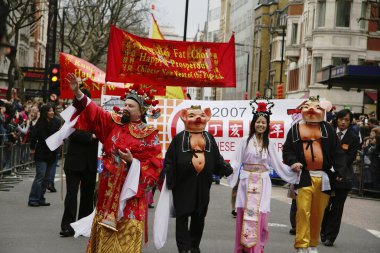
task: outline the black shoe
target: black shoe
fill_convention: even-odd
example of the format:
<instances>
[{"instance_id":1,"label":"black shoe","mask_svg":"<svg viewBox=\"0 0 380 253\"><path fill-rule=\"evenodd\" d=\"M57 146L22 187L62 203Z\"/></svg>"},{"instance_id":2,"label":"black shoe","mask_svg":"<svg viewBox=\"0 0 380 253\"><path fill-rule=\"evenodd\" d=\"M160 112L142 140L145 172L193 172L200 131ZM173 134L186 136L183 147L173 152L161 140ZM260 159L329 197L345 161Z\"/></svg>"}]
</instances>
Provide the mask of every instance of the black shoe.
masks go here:
<instances>
[{"instance_id":1,"label":"black shoe","mask_svg":"<svg viewBox=\"0 0 380 253\"><path fill-rule=\"evenodd\" d=\"M47 189L51 192L57 192L56 188L53 186L48 186Z\"/></svg>"},{"instance_id":2,"label":"black shoe","mask_svg":"<svg viewBox=\"0 0 380 253\"><path fill-rule=\"evenodd\" d=\"M325 236L321 234L321 238L320 236L321 240L321 241L323 244L326 240L326 237Z\"/></svg>"},{"instance_id":3,"label":"black shoe","mask_svg":"<svg viewBox=\"0 0 380 253\"><path fill-rule=\"evenodd\" d=\"M148 204L148 208L154 208L154 205L152 204Z\"/></svg>"},{"instance_id":4,"label":"black shoe","mask_svg":"<svg viewBox=\"0 0 380 253\"><path fill-rule=\"evenodd\" d=\"M200 249L198 248L192 248L190 251L190 253L201 253Z\"/></svg>"},{"instance_id":5,"label":"black shoe","mask_svg":"<svg viewBox=\"0 0 380 253\"><path fill-rule=\"evenodd\" d=\"M45 203L39 203L39 206L50 206L51 204L47 202L43 202Z\"/></svg>"},{"instance_id":6,"label":"black shoe","mask_svg":"<svg viewBox=\"0 0 380 253\"><path fill-rule=\"evenodd\" d=\"M334 243L332 240L328 239L326 239L326 242L325 240L324 245L328 247L332 247Z\"/></svg>"},{"instance_id":7,"label":"black shoe","mask_svg":"<svg viewBox=\"0 0 380 253\"><path fill-rule=\"evenodd\" d=\"M75 233L72 231L68 229L60 231L60 233L59 233L61 237L73 237Z\"/></svg>"},{"instance_id":8,"label":"black shoe","mask_svg":"<svg viewBox=\"0 0 380 253\"><path fill-rule=\"evenodd\" d=\"M31 202L30 203L29 201L28 206L33 207L38 207L41 205L39 203Z\"/></svg>"},{"instance_id":9,"label":"black shoe","mask_svg":"<svg viewBox=\"0 0 380 253\"><path fill-rule=\"evenodd\" d=\"M289 230L289 234L294 235L296 235L296 228L292 228Z\"/></svg>"},{"instance_id":10,"label":"black shoe","mask_svg":"<svg viewBox=\"0 0 380 253\"><path fill-rule=\"evenodd\" d=\"M234 219L235 218L237 217L237 212L234 210L233 209L231 213Z\"/></svg>"}]
</instances>

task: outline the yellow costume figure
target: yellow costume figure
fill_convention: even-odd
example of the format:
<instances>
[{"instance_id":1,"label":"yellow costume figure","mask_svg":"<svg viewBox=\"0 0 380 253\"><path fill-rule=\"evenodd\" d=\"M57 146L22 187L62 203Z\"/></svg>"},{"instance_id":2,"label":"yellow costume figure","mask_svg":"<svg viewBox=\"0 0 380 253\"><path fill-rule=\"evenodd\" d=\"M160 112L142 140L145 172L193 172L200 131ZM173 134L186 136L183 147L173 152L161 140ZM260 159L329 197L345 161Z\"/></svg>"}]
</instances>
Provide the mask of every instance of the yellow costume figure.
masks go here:
<instances>
[{"instance_id":1,"label":"yellow costume figure","mask_svg":"<svg viewBox=\"0 0 380 253\"><path fill-rule=\"evenodd\" d=\"M327 205L331 191L335 188L332 183L337 178L345 178L348 169L346 166L344 153L340 146L339 140L332 127L323 120L326 108L332 105L326 101L320 102L318 98L311 97L307 102L302 105L301 110L303 120L293 125L288 134L283 149L283 157L285 164L291 166L293 170L300 172L300 178L298 186L296 225L296 236L294 245L298 252L318 253L317 248L319 240L320 229L324 211Z\"/></svg>"}]
</instances>

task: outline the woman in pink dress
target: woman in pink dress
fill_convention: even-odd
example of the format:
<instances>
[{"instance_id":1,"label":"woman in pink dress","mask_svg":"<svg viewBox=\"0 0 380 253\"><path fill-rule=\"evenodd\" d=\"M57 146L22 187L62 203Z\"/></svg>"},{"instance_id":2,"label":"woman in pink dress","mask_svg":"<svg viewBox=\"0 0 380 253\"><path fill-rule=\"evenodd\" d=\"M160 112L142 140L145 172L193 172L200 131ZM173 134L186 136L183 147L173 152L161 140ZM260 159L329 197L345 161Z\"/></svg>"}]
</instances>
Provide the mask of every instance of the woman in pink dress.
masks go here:
<instances>
[{"instance_id":1,"label":"woman in pink dress","mask_svg":"<svg viewBox=\"0 0 380 253\"><path fill-rule=\"evenodd\" d=\"M270 169L275 169L278 175L284 180L291 183L295 183L297 179L297 174L293 172L290 168L282 163L282 160L275 150L275 146L269 139L269 128L271 109L275 104L267 100L258 98L250 103L253 110L253 118L250 127L249 135L242 138L241 142L235 154L235 159L230 162L235 171L228 179L231 187L235 186L239 179L237 195L235 207L237 212L236 227L235 246L234 253L241 253L245 252L254 253L260 253L264 252L264 247L268 239L268 215L270 211L271 184L270 173ZM257 102L261 100L266 102Z\"/></svg>"}]
</instances>

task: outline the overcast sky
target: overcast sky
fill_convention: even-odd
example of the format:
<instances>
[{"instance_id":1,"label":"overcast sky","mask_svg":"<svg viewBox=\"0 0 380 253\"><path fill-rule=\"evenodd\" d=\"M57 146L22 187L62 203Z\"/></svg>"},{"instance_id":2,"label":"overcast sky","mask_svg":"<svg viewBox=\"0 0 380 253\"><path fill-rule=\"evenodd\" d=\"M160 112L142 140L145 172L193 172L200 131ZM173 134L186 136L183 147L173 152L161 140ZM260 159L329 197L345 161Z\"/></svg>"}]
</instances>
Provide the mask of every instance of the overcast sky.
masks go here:
<instances>
[{"instance_id":1,"label":"overcast sky","mask_svg":"<svg viewBox=\"0 0 380 253\"><path fill-rule=\"evenodd\" d=\"M186 0L154 0L155 8L154 15L157 21L158 25L172 26L176 26L176 33L179 35L183 35L184 31L185 13ZM189 2L188 14L187 29L187 37L194 37L199 25L202 30L207 17L207 4L208 0L188 0Z\"/></svg>"}]
</instances>

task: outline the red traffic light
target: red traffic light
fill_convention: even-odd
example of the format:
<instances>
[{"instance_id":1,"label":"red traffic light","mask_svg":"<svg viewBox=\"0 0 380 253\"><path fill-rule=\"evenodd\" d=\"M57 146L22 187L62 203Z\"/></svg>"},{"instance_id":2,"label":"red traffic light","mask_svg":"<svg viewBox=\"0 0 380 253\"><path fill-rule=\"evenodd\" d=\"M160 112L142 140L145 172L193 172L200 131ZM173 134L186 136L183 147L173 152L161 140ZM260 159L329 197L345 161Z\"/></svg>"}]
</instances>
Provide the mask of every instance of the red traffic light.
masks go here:
<instances>
[{"instance_id":1,"label":"red traffic light","mask_svg":"<svg viewBox=\"0 0 380 253\"><path fill-rule=\"evenodd\" d=\"M53 74L57 74L58 72L58 68L53 68L51 72Z\"/></svg>"},{"instance_id":2,"label":"red traffic light","mask_svg":"<svg viewBox=\"0 0 380 253\"><path fill-rule=\"evenodd\" d=\"M59 72L60 70L59 68L59 64L51 64L50 67L50 79L51 83L55 83L59 82L59 74L60 76Z\"/></svg>"}]
</instances>

